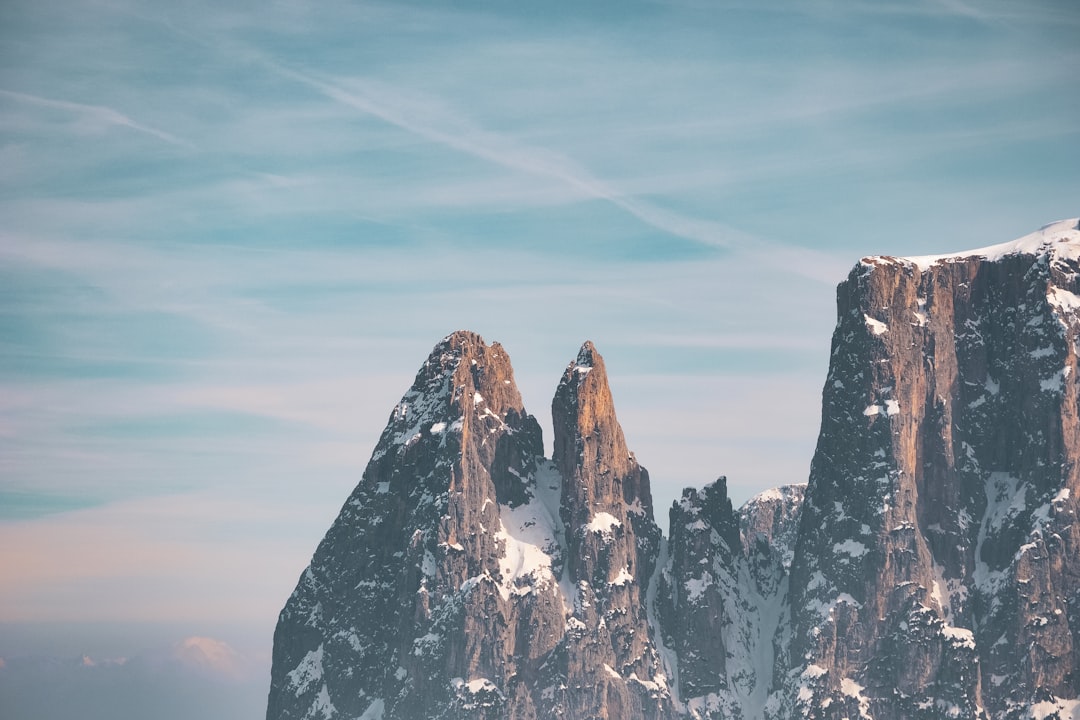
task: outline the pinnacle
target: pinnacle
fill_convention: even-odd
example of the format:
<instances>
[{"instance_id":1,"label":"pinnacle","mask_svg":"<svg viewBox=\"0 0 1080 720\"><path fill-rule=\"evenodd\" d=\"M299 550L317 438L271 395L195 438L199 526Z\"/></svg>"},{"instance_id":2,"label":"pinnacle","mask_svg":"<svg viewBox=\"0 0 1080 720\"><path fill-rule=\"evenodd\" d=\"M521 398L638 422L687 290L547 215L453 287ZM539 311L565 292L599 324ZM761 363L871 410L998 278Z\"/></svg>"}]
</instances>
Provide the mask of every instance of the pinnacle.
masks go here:
<instances>
[{"instance_id":1,"label":"pinnacle","mask_svg":"<svg viewBox=\"0 0 1080 720\"><path fill-rule=\"evenodd\" d=\"M484 340L478 333L467 330L457 330L447 335L437 344L433 350L433 354L442 352L481 347L487 346Z\"/></svg>"},{"instance_id":2,"label":"pinnacle","mask_svg":"<svg viewBox=\"0 0 1080 720\"><path fill-rule=\"evenodd\" d=\"M603 358L591 341L586 341L581 347L575 359L568 365L560 386L576 380L576 385L580 387L586 377L592 373L595 368L598 372L593 381L595 387L596 378L606 378L606 373Z\"/></svg>"},{"instance_id":3,"label":"pinnacle","mask_svg":"<svg viewBox=\"0 0 1080 720\"><path fill-rule=\"evenodd\" d=\"M575 362L579 365L591 365L594 357L600 355L592 341L587 340L583 344L580 349Z\"/></svg>"}]
</instances>

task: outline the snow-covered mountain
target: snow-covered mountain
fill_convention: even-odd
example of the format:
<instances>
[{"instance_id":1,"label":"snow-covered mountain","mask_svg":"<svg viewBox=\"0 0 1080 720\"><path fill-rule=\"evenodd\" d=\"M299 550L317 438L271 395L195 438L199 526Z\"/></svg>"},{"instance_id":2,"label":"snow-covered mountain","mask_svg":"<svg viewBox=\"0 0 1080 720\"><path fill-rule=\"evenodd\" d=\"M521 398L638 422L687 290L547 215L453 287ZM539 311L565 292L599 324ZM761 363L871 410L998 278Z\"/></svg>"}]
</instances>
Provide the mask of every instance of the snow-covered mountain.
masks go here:
<instances>
[{"instance_id":1,"label":"snow-covered mountain","mask_svg":"<svg viewBox=\"0 0 1080 720\"><path fill-rule=\"evenodd\" d=\"M603 360L590 342L566 368L553 400L554 457L545 459L539 425L523 408L506 351L472 333L456 332L437 345L389 420L368 466L282 611L276 632L267 720L322 718L769 718L1068 718L1080 716L1080 389L1077 384L1077 338L1080 331L1080 227L1071 219L1014 242L968 253L918 258L866 257L838 288L838 320L823 398L822 426L808 484L778 487L734 510L723 478L701 489L687 489L670 510L671 538L663 539L654 519L648 474L628 449L616 417Z\"/></svg>"},{"instance_id":2,"label":"snow-covered mountain","mask_svg":"<svg viewBox=\"0 0 1080 720\"><path fill-rule=\"evenodd\" d=\"M1068 717L1076 713L1080 684L1080 523L1076 523L1080 485L1080 420L1078 416L1077 337L1080 330L1080 236L1075 219L1048 226L1013 243L953 255L918 258L866 257L838 288L838 319L823 397L822 427L812 466L791 575L792 660L785 686L785 717L974 718Z\"/></svg>"}]
</instances>

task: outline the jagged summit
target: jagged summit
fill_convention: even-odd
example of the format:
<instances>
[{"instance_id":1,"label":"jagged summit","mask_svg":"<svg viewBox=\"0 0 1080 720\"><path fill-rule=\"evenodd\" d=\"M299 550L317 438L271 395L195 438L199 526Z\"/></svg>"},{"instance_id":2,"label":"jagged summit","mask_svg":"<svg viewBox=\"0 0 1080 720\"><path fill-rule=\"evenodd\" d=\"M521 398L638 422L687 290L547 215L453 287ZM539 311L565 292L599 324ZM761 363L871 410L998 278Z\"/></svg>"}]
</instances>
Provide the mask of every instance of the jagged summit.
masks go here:
<instances>
[{"instance_id":1,"label":"jagged summit","mask_svg":"<svg viewBox=\"0 0 1080 720\"><path fill-rule=\"evenodd\" d=\"M553 460L568 479L575 476L578 466L591 474L594 470L603 487L594 488L588 483L576 482L571 486L584 492L579 510L588 514L595 504L592 496L619 497L626 503L636 507L636 512L654 515L647 475L627 447L624 435L617 418L603 358L591 342L584 342L574 362L568 365L556 390L552 405L554 438ZM572 519L578 522L588 522L587 514Z\"/></svg>"},{"instance_id":2,"label":"jagged summit","mask_svg":"<svg viewBox=\"0 0 1080 720\"><path fill-rule=\"evenodd\" d=\"M321 544L281 614L276 632L268 718L480 718L593 717L618 707L627 718L670 718L670 694L647 628L646 592L656 561L661 532L652 519L648 476L627 451L614 411L602 358L587 342L556 393L556 442L566 449L556 463L543 457L540 427L523 407L506 350L472 332L458 331L439 341L392 412L363 476Z\"/></svg>"},{"instance_id":3,"label":"jagged summit","mask_svg":"<svg viewBox=\"0 0 1080 720\"><path fill-rule=\"evenodd\" d=\"M582 345L574 362L571 363L571 367L574 367L577 372L588 372L598 357L602 366L602 360L592 341L587 340Z\"/></svg>"},{"instance_id":4,"label":"jagged summit","mask_svg":"<svg viewBox=\"0 0 1080 720\"><path fill-rule=\"evenodd\" d=\"M865 265L874 265L884 263L897 263L913 265L923 272L934 264L977 259L993 262L1012 255L1049 256L1053 261L1072 262L1080 261L1080 218L1073 218L1048 224L1034 232L1015 240L982 248L944 254L904 257L882 256L872 256L863 258L861 263Z\"/></svg>"},{"instance_id":5,"label":"jagged summit","mask_svg":"<svg viewBox=\"0 0 1080 720\"><path fill-rule=\"evenodd\" d=\"M664 541L654 520L649 475L630 452L615 412L603 357L587 341L561 376L552 404L554 455L545 459L539 426L523 405L505 349L470 332L455 332L438 343L393 411L370 462L286 604L275 632L268 720L507 720L623 718L630 720L940 720L1063 720L1080 715L1080 231L1072 219L1002 246L929 258L868 258L837 289L838 318L822 400L821 429L807 484L767 490L733 510L724 480L685 492L670 510L671 539Z\"/></svg>"},{"instance_id":6,"label":"jagged summit","mask_svg":"<svg viewBox=\"0 0 1080 720\"><path fill-rule=\"evenodd\" d=\"M660 549L661 532L654 519L649 475L629 451L615 412L603 358L591 342L586 342L565 370L552 402L554 441L553 461L563 479L561 514L567 532L568 580L576 589L574 630L568 633L571 673L586 677L591 688L585 693L568 693L578 711L569 717L592 717L611 704L634 717L667 717L670 710L670 693L649 628L646 596ZM600 694L610 699L596 703Z\"/></svg>"},{"instance_id":7,"label":"jagged summit","mask_svg":"<svg viewBox=\"0 0 1080 720\"><path fill-rule=\"evenodd\" d=\"M868 714L879 720L940 717L993 718L1048 717L1080 694L1080 587L1080 527L1075 521L1080 483L1080 431L1076 350L1080 332L1076 220L1053 224L1018 241L968 253L912 259L881 258L859 264L839 287L830 367L823 391L822 424L810 474L791 573L792 625L789 714L814 719Z\"/></svg>"}]
</instances>

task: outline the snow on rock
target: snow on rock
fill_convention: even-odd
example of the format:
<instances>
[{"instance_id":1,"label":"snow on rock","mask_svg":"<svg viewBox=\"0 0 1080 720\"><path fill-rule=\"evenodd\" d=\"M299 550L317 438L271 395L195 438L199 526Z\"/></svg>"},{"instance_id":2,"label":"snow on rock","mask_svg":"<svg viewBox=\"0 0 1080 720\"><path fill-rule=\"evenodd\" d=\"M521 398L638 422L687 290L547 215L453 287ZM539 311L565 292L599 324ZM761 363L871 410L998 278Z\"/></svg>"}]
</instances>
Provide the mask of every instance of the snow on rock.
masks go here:
<instances>
[{"instance_id":1,"label":"snow on rock","mask_svg":"<svg viewBox=\"0 0 1080 720\"><path fill-rule=\"evenodd\" d=\"M1016 240L982 248L946 254L884 259L901 261L913 264L923 271L935 264L955 262L972 258L980 258L990 262L994 262L1011 255L1023 254L1030 255L1049 255L1057 261L1080 260L1080 219L1074 218L1049 224L1037 231Z\"/></svg>"},{"instance_id":2,"label":"snow on rock","mask_svg":"<svg viewBox=\"0 0 1080 720\"><path fill-rule=\"evenodd\" d=\"M324 645L320 644L317 649L307 652L296 668L288 674L288 679L297 697L303 695L313 684L321 682L323 677L323 657Z\"/></svg>"},{"instance_id":3,"label":"snow on rock","mask_svg":"<svg viewBox=\"0 0 1080 720\"><path fill-rule=\"evenodd\" d=\"M1050 699L1034 703L1030 707L1030 713L1029 717L1033 720L1080 720L1080 698L1067 699L1054 696Z\"/></svg>"},{"instance_id":4,"label":"snow on rock","mask_svg":"<svg viewBox=\"0 0 1080 720\"><path fill-rule=\"evenodd\" d=\"M822 427L808 485L762 492L735 512L720 483L687 493L672 509L671 540L663 541L653 519L648 475L628 450L615 417L602 358L588 342L565 371L554 401L555 454L545 460L538 425L524 413L500 353L483 351L478 336L456 333L437 347L393 413L364 476L280 615L268 719L433 717L588 716L619 709L625 717L766 720L861 718L1076 719L1078 700L1066 697L1076 675L1072 599L1080 567L1070 549L1080 547L1074 467L1080 466L1075 408L1080 317L1080 228L1070 219L1010 243L949 255L865 258L838 290L838 320L823 398Z\"/></svg>"},{"instance_id":5,"label":"snow on rock","mask_svg":"<svg viewBox=\"0 0 1080 720\"><path fill-rule=\"evenodd\" d=\"M846 555L852 557L860 557L867 553L867 547L861 542L849 538L833 545L833 549L834 553Z\"/></svg>"},{"instance_id":6,"label":"snow on rock","mask_svg":"<svg viewBox=\"0 0 1080 720\"><path fill-rule=\"evenodd\" d=\"M379 698L371 702L365 711L361 714L357 720L383 720L385 711L385 703L383 699Z\"/></svg>"},{"instance_id":7,"label":"snow on rock","mask_svg":"<svg viewBox=\"0 0 1080 720\"><path fill-rule=\"evenodd\" d=\"M613 528L617 527L621 527L622 523L610 513L602 511L593 515L589 522L585 527L590 532L603 534L612 532Z\"/></svg>"},{"instance_id":8,"label":"snow on rock","mask_svg":"<svg viewBox=\"0 0 1080 720\"><path fill-rule=\"evenodd\" d=\"M560 554L559 527L548 504L535 497L528 503L514 507L500 506L500 523L495 538L503 543L505 551L499 563L501 579L499 586L502 597L527 594L535 588L545 589L558 587L558 581L552 571L553 566L559 565L556 559Z\"/></svg>"},{"instance_id":9,"label":"snow on rock","mask_svg":"<svg viewBox=\"0 0 1080 720\"><path fill-rule=\"evenodd\" d=\"M878 336L882 335L888 332L888 325L885 323L875 319L868 315L864 315L864 320L867 328L873 335Z\"/></svg>"}]
</instances>

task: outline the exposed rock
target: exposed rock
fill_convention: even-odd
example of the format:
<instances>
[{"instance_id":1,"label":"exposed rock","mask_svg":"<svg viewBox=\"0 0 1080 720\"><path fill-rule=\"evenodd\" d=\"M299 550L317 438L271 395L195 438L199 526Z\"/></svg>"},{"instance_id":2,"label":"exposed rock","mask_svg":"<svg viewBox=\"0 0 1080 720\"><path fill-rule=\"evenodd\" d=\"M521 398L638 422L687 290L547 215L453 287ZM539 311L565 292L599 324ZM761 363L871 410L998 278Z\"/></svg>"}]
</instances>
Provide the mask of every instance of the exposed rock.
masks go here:
<instances>
[{"instance_id":1,"label":"exposed rock","mask_svg":"<svg viewBox=\"0 0 1080 720\"><path fill-rule=\"evenodd\" d=\"M840 287L830 370L823 393L822 429L812 466L792 573L793 655L788 713L810 718L1029 717L1039 703L1080 695L1076 608L1080 591L1080 524L1076 524L1080 439L1077 417L1077 360L1080 236L1075 221L1052 226L1012 244L954 256L864 259Z\"/></svg>"},{"instance_id":2,"label":"exposed rock","mask_svg":"<svg viewBox=\"0 0 1080 720\"><path fill-rule=\"evenodd\" d=\"M787 666L790 614L787 607L788 575L804 486L790 486L761 493L735 512L727 494L725 477L700 490L686 489L670 511L669 559L663 571L657 594L657 608L667 645L676 657L679 698L689 716L697 718L762 718L766 708L775 706L780 699L773 696Z\"/></svg>"},{"instance_id":3,"label":"exposed rock","mask_svg":"<svg viewBox=\"0 0 1080 720\"><path fill-rule=\"evenodd\" d=\"M775 583L787 576L793 560L806 484L794 484L768 490L753 497L739 509L739 529L744 552L750 562L750 569L760 589L767 594L776 592Z\"/></svg>"},{"instance_id":4,"label":"exposed rock","mask_svg":"<svg viewBox=\"0 0 1080 720\"><path fill-rule=\"evenodd\" d=\"M566 369L553 400L554 456L546 460L539 426L522 405L505 351L471 333L457 332L438 344L391 416L364 474L282 610L275 636L268 720L482 718L758 719L1073 718L1080 716L1080 372L1080 231L1075 220L1056 224L1014 243L956 255L921 258L866 257L838 288L838 318L824 393L821 430L808 484L768 490L734 511L724 478L701 489L687 489L670 510L671 540L664 541L653 517L649 475L629 451L615 413L603 360L589 342Z\"/></svg>"},{"instance_id":5,"label":"exposed rock","mask_svg":"<svg viewBox=\"0 0 1080 720\"><path fill-rule=\"evenodd\" d=\"M268 718L384 716L388 718L449 717L534 717L537 700L532 691L543 661L561 639L564 623L563 598L557 585L563 559L559 534L557 473L544 458L539 425L524 411L507 355L497 343L487 347L478 335L461 332L448 337L434 349L408 392L395 407L363 477L322 542L283 611L276 630Z\"/></svg>"},{"instance_id":6,"label":"exposed rock","mask_svg":"<svg viewBox=\"0 0 1080 720\"><path fill-rule=\"evenodd\" d=\"M645 594L659 551L660 531L653 521L648 476L628 452L615 416L601 357L588 343L567 371L556 398L557 464L544 458L539 426L522 406L506 352L471 333L458 332L438 344L390 418L363 477L319 547L282 612L276 629L268 718L423 718L670 717L672 705L646 621ZM562 473L572 480L565 498Z\"/></svg>"},{"instance_id":7,"label":"exposed rock","mask_svg":"<svg viewBox=\"0 0 1080 720\"><path fill-rule=\"evenodd\" d=\"M565 709L568 718L609 717L660 718L672 713L666 675L661 667L647 619L646 596L660 548L661 531L655 523L648 473L628 450L615 414L603 359L588 341L564 373L553 400L554 462L564 480L561 513L567 531L568 581L574 586L573 616L570 620L565 659Z\"/></svg>"}]
</instances>

